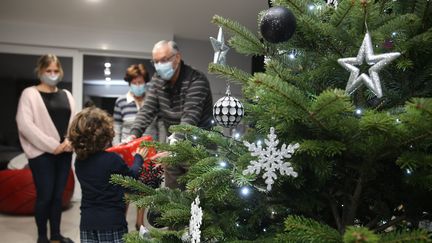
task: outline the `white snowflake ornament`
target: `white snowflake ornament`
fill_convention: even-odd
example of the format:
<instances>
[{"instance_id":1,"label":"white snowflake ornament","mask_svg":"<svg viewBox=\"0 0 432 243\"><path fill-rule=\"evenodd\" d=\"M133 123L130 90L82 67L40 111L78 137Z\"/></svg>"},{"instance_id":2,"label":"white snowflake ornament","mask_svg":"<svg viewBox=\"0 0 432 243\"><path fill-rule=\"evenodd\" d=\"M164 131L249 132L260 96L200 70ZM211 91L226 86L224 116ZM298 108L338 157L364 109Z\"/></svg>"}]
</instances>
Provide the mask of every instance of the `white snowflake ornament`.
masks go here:
<instances>
[{"instance_id":1,"label":"white snowflake ornament","mask_svg":"<svg viewBox=\"0 0 432 243\"><path fill-rule=\"evenodd\" d=\"M191 216L189 226L189 230L190 242L195 243L199 243L200 241L200 236L201 234L200 227L202 223L202 218L203 214L202 209L199 205L200 203L199 196L197 196L194 201L191 205Z\"/></svg>"},{"instance_id":2,"label":"white snowflake ornament","mask_svg":"<svg viewBox=\"0 0 432 243\"><path fill-rule=\"evenodd\" d=\"M272 189L272 185L277 178L276 170L280 170L279 171L281 175L286 175L296 177L299 175L294 171L289 162L283 162L284 158L290 158L296 149L297 149L301 146L298 143L289 145L283 144L280 150L276 149L279 143L279 140L277 140L277 136L274 132L274 128L270 127L270 132L264 142L268 147L264 150L259 142L258 145L244 141L244 145L247 146L252 156L257 156L259 161L252 160L248 166L243 172L244 175L250 174L254 174L259 175L262 169L265 171L262 177L267 185L267 191L270 191Z\"/></svg>"}]
</instances>

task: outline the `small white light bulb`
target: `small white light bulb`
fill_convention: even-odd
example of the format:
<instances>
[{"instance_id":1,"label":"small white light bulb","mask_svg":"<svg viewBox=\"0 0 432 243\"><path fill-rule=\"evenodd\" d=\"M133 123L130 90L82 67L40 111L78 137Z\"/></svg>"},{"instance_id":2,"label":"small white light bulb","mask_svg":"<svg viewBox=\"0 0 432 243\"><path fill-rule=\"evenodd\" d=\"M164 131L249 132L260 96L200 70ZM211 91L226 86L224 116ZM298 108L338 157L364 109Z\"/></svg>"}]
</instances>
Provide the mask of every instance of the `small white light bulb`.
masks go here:
<instances>
[{"instance_id":1,"label":"small white light bulb","mask_svg":"<svg viewBox=\"0 0 432 243\"><path fill-rule=\"evenodd\" d=\"M246 196L250 194L250 189L247 187L245 186L241 188L241 194L244 196Z\"/></svg>"},{"instance_id":2,"label":"small white light bulb","mask_svg":"<svg viewBox=\"0 0 432 243\"><path fill-rule=\"evenodd\" d=\"M355 112L357 115L361 115L362 114L362 110L359 108L358 107L355 111Z\"/></svg>"},{"instance_id":3,"label":"small white light bulb","mask_svg":"<svg viewBox=\"0 0 432 243\"><path fill-rule=\"evenodd\" d=\"M227 167L227 163L225 161L221 161L220 160L219 165L224 168Z\"/></svg>"}]
</instances>

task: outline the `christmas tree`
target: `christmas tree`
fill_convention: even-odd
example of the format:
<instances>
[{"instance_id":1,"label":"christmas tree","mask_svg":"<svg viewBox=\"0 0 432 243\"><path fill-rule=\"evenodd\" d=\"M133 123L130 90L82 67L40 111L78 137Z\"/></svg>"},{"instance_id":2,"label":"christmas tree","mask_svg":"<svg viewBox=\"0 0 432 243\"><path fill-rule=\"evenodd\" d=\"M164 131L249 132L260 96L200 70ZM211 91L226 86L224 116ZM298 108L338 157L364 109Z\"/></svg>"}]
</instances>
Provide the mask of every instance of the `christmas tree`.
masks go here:
<instances>
[{"instance_id":1,"label":"christmas tree","mask_svg":"<svg viewBox=\"0 0 432 243\"><path fill-rule=\"evenodd\" d=\"M245 113L244 122L248 128L244 136L231 138L223 135L219 126L208 132L192 126L172 126L169 131L185 134L185 139L173 145L152 144L160 150L171 152L171 156L158 160L165 165L187 165L189 171L178 180L186 186L185 190L163 188L155 189L128 178L114 176L113 181L138 192L130 198L135 204L161 213L155 222L167 227L163 230L151 229L148 237L140 237L136 231L126 236L128 242L198 242L189 229L191 214L191 205L197 197L202 214L199 239L203 242L430 242L432 203L432 55L432 2L425 0L346 0L332 1L274 0L271 5L286 9L295 16L295 22L290 18L288 33L297 25L292 37L271 29L263 24L263 19L272 17L269 9L257 14L261 33L254 33L232 20L215 15L212 21L230 34L228 45L240 53L249 56L265 56L265 72L250 74L236 68L220 64L209 64L209 71L243 84ZM356 57L362 60L356 64Z\"/></svg>"}]
</instances>

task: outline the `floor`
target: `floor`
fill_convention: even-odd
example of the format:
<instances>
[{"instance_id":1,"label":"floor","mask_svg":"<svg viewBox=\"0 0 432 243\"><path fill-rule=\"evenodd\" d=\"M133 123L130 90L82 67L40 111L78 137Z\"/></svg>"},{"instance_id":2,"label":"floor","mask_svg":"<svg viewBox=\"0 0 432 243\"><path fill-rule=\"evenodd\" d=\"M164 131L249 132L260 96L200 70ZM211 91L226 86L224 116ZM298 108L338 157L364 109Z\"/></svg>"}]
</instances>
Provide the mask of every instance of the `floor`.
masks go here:
<instances>
[{"instance_id":1,"label":"floor","mask_svg":"<svg viewBox=\"0 0 432 243\"><path fill-rule=\"evenodd\" d=\"M37 231L35 222L33 216L15 216L0 214L0 242L5 243L32 243L37 241ZM80 209L79 211L80 201L78 200L72 202L72 207L64 211L62 215L61 232L64 236L71 238L76 243L80 243L79 231ZM136 211L136 207L130 206L128 212L127 217L129 232L135 230Z\"/></svg>"}]
</instances>

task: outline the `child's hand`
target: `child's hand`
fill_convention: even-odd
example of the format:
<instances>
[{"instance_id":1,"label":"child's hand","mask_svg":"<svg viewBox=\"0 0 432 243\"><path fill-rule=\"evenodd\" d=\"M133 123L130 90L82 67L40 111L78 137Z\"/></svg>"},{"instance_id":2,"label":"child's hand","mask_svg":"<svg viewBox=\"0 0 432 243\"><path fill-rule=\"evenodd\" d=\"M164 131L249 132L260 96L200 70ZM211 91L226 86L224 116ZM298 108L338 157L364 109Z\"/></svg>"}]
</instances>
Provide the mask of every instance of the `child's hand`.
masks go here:
<instances>
[{"instance_id":1,"label":"child's hand","mask_svg":"<svg viewBox=\"0 0 432 243\"><path fill-rule=\"evenodd\" d=\"M72 152L73 150L72 144L71 143L68 139L67 137L62 144L64 144L64 152Z\"/></svg>"},{"instance_id":2,"label":"child's hand","mask_svg":"<svg viewBox=\"0 0 432 243\"><path fill-rule=\"evenodd\" d=\"M148 153L148 149L145 147L138 147L136 151L136 154L142 155L140 156L144 159L145 159Z\"/></svg>"}]
</instances>

